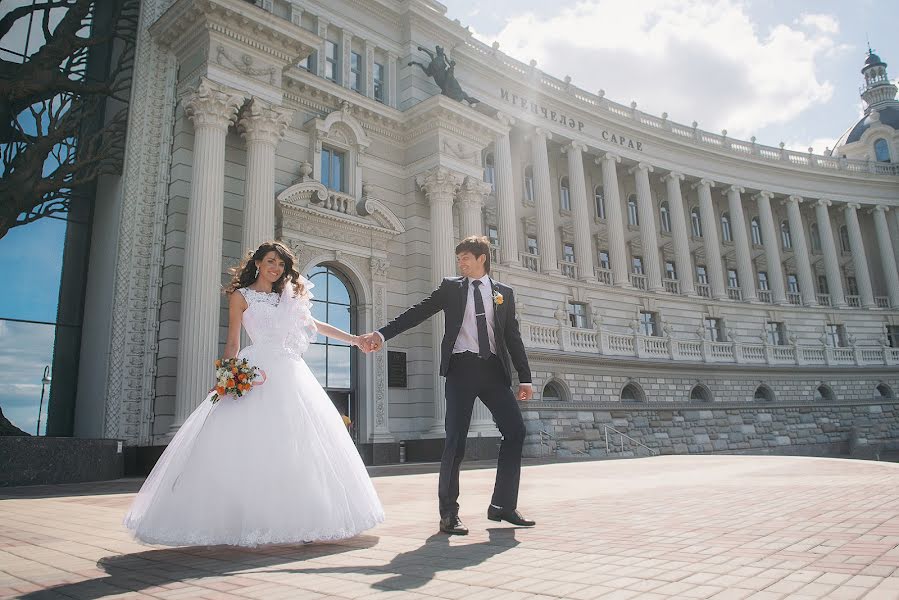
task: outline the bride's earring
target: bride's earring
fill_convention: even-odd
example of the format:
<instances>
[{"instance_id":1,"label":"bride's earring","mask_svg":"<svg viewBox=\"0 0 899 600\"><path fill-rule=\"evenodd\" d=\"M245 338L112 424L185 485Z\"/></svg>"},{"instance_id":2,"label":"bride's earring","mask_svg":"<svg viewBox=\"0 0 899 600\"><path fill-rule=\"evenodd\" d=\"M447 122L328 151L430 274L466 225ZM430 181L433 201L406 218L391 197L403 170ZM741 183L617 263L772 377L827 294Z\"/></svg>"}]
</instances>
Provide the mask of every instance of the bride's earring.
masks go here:
<instances>
[{"instance_id":1,"label":"bride's earring","mask_svg":"<svg viewBox=\"0 0 899 600\"><path fill-rule=\"evenodd\" d=\"M257 267L256 266L254 278L258 278L259 272L259 268Z\"/></svg>"}]
</instances>

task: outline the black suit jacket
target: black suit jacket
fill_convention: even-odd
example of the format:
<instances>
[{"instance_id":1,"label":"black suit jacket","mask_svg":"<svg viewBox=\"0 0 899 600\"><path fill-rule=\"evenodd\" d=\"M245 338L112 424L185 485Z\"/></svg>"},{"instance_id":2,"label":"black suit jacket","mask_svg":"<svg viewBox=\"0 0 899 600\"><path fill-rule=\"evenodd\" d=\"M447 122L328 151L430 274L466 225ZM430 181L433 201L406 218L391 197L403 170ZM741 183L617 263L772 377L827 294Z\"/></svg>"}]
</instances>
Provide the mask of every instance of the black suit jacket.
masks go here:
<instances>
[{"instance_id":1,"label":"black suit jacket","mask_svg":"<svg viewBox=\"0 0 899 600\"><path fill-rule=\"evenodd\" d=\"M468 297L468 279L464 277L448 277L443 279L440 286L426 298L401 314L378 330L386 341L421 323L441 310L445 312L445 332L441 345L440 375L446 376L449 369L450 358L463 322L464 313ZM496 350L502 365L506 385L511 385L510 356L520 383L531 383L531 374L527 358L520 334L518 322L515 318L515 304L513 288L491 280L492 291L500 293L503 297L503 303L494 305L494 327Z\"/></svg>"}]
</instances>

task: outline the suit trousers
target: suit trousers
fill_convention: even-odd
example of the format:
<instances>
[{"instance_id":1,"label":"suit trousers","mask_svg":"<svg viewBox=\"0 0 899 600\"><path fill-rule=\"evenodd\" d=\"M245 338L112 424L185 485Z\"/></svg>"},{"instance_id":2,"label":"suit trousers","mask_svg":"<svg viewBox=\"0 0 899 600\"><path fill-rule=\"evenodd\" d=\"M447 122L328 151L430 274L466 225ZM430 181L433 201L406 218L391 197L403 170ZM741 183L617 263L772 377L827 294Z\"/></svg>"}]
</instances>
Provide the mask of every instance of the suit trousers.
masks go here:
<instances>
[{"instance_id":1,"label":"suit trousers","mask_svg":"<svg viewBox=\"0 0 899 600\"><path fill-rule=\"evenodd\" d=\"M438 490L440 517L458 514L459 478L460 466L464 457L465 447L475 400L479 397L491 413L502 436L502 441L499 452L495 485L491 503L496 506L512 510L517 509L522 450L526 432L518 402L510 387L506 385L503 368L499 358L495 354L484 360L471 352L453 354L446 377L446 415L445 420L446 440L442 456Z\"/></svg>"}]
</instances>

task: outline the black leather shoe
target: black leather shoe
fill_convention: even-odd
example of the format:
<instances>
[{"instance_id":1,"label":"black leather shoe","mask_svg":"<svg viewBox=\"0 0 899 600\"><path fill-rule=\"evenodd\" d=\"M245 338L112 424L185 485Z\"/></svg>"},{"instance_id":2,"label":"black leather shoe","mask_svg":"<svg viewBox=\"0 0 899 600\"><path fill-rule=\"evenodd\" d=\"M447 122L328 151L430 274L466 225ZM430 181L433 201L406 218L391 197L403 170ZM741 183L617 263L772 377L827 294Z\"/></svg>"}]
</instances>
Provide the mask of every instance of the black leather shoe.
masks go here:
<instances>
[{"instance_id":1,"label":"black leather shoe","mask_svg":"<svg viewBox=\"0 0 899 600\"><path fill-rule=\"evenodd\" d=\"M440 531L452 535L467 535L469 532L468 528L464 525L457 515L452 515L440 519Z\"/></svg>"},{"instance_id":2,"label":"black leather shoe","mask_svg":"<svg viewBox=\"0 0 899 600\"><path fill-rule=\"evenodd\" d=\"M492 521L505 521L513 525L525 527L531 527L535 525L535 521L527 519L517 510L509 510L497 508L491 505L488 509L487 518Z\"/></svg>"}]
</instances>

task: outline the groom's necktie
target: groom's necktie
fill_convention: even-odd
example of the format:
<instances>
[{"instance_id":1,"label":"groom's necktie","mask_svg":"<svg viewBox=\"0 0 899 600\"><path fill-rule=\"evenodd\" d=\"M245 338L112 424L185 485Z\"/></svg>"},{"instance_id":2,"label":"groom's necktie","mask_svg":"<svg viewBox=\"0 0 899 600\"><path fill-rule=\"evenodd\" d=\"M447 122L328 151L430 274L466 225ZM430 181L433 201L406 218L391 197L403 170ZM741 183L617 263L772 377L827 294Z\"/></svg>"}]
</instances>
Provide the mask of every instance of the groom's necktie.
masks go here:
<instances>
[{"instance_id":1,"label":"groom's necktie","mask_svg":"<svg viewBox=\"0 0 899 600\"><path fill-rule=\"evenodd\" d=\"M474 280L470 282L474 287L474 302L478 335L479 357L483 359L489 358L491 354L489 342L487 323L483 299L480 290L480 286L483 282L480 280Z\"/></svg>"}]
</instances>

